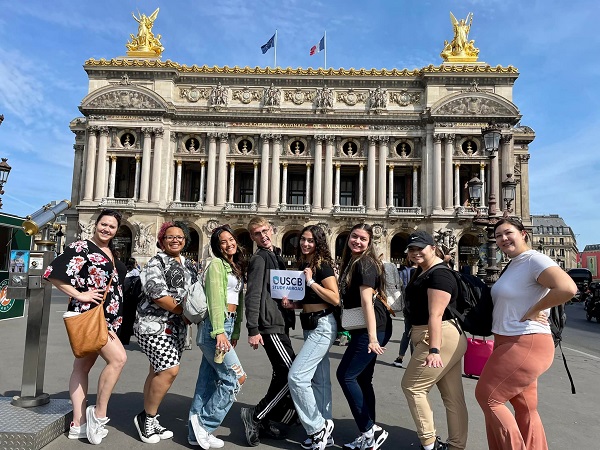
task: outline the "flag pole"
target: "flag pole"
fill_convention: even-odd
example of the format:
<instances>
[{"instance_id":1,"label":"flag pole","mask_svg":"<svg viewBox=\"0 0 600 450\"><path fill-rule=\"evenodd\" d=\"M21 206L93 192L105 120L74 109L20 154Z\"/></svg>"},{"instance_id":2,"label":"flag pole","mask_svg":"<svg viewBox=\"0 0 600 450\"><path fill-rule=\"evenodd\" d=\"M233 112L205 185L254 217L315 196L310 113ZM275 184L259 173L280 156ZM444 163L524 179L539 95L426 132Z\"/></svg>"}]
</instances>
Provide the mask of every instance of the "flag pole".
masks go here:
<instances>
[{"instance_id":1,"label":"flag pole","mask_svg":"<svg viewBox=\"0 0 600 450\"><path fill-rule=\"evenodd\" d=\"M324 33L324 60L325 70L327 70L327 47L326 30Z\"/></svg>"},{"instance_id":2,"label":"flag pole","mask_svg":"<svg viewBox=\"0 0 600 450\"><path fill-rule=\"evenodd\" d=\"M276 57L277 59L277 28L275 34L274 51L274 68L277 68Z\"/></svg>"}]
</instances>

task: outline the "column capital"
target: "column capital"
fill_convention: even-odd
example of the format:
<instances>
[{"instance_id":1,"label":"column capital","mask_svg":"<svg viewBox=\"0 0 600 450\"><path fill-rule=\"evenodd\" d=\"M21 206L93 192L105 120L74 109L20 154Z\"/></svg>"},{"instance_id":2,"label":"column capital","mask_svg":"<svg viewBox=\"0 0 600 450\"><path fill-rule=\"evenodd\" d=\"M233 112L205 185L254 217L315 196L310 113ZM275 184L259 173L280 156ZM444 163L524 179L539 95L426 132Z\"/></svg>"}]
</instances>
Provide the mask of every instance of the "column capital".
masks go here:
<instances>
[{"instance_id":1,"label":"column capital","mask_svg":"<svg viewBox=\"0 0 600 450\"><path fill-rule=\"evenodd\" d=\"M306 167L309 168L311 167L311 162L307 161L306 163Z\"/></svg>"},{"instance_id":2,"label":"column capital","mask_svg":"<svg viewBox=\"0 0 600 450\"><path fill-rule=\"evenodd\" d=\"M513 136L512 134L505 134L501 135L501 143L504 144L508 143L512 140Z\"/></svg>"},{"instance_id":3,"label":"column capital","mask_svg":"<svg viewBox=\"0 0 600 450\"><path fill-rule=\"evenodd\" d=\"M359 170L363 171L362 170L364 169L364 165L361 161L361 163L359 163Z\"/></svg>"},{"instance_id":4,"label":"column capital","mask_svg":"<svg viewBox=\"0 0 600 450\"><path fill-rule=\"evenodd\" d=\"M379 141L379 137L377 136L371 135L370 134L367 138L370 144L375 144Z\"/></svg>"},{"instance_id":5,"label":"column capital","mask_svg":"<svg viewBox=\"0 0 600 450\"><path fill-rule=\"evenodd\" d=\"M390 137L388 136L380 136L379 139L380 143L386 145L389 143Z\"/></svg>"},{"instance_id":6,"label":"column capital","mask_svg":"<svg viewBox=\"0 0 600 450\"><path fill-rule=\"evenodd\" d=\"M388 166L390 171L393 171L394 170L394 166L395 165L391 164Z\"/></svg>"},{"instance_id":7,"label":"column capital","mask_svg":"<svg viewBox=\"0 0 600 450\"><path fill-rule=\"evenodd\" d=\"M177 165L180 166L182 165L182 161L181 159L177 159L176 162Z\"/></svg>"},{"instance_id":8,"label":"column capital","mask_svg":"<svg viewBox=\"0 0 600 450\"><path fill-rule=\"evenodd\" d=\"M325 139L325 137L326 136L317 134L312 137L317 141L321 141Z\"/></svg>"},{"instance_id":9,"label":"column capital","mask_svg":"<svg viewBox=\"0 0 600 450\"><path fill-rule=\"evenodd\" d=\"M228 137L228 133L225 133L221 132L223 133L218 133L218 136L221 141L226 140Z\"/></svg>"},{"instance_id":10,"label":"column capital","mask_svg":"<svg viewBox=\"0 0 600 450\"><path fill-rule=\"evenodd\" d=\"M235 161L232 161L228 164L230 164L230 167L233 167L231 168L235 167Z\"/></svg>"},{"instance_id":11,"label":"column capital","mask_svg":"<svg viewBox=\"0 0 600 450\"><path fill-rule=\"evenodd\" d=\"M135 155L135 158L136 162L140 162L141 160L141 156L139 155Z\"/></svg>"},{"instance_id":12,"label":"column capital","mask_svg":"<svg viewBox=\"0 0 600 450\"><path fill-rule=\"evenodd\" d=\"M76 152L82 152L84 149L84 145L82 144L75 144L74 143L73 148L75 151Z\"/></svg>"},{"instance_id":13,"label":"column capital","mask_svg":"<svg viewBox=\"0 0 600 450\"><path fill-rule=\"evenodd\" d=\"M217 133L211 132L209 133L207 133L207 135L211 143L213 143L215 142L218 135Z\"/></svg>"},{"instance_id":14,"label":"column capital","mask_svg":"<svg viewBox=\"0 0 600 450\"><path fill-rule=\"evenodd\" d=\"M486 165L485 162L480 162L480 168L483 169L484 169Z\"/></svg>"},{"instance_id":15,"label":"column capital","mask_svg":"<svg viewBox=\"0 0 600 450\"><path fill-rule=\"evenodd\" d=\"M284 168L287 168L288 167L288 163L284 161L284 162L281 163Z\"/></svg>"},{"instance_id":16,"label":"column capital","mask_svg":"<svg viewBox=\"0 0 600 450\"><path fill-rule=\"evenodd\" d=\"M102 126L98 128L101 135L102 136L108 136L109 134L109 128L106 126Z\"/></svg>"},{"instance_id":17,"label":"column capital","mask_svg":"<svg viewBox=\"0 0 600 450\"><path fill-rule=\"evenodd\" d=\"M153 131L156 137L163 137L164 133L164 129L162 128L154 128Z\"/></svg>"},{"instance_id":18,"label":"column capital","mask_svg":"<svg viewBox=\"0 0 600 450\"><path fill-rule=\"evenodd\" d=\"M446 134L446 137L447 143L451 144L455 141L456 137L456 135L454 134Z\"/></svg>"},{"instance_id":19,"label":"column capital","mask_svg":"<svg viewBox=\"0 0 600 450\"><path fill-rule=\"evenodd\" d=\"M261 139L266 140L274 138L272 133L261 133L260 135Z\"/></svg>"},{"instance_id":20,"label":"column capital","mask_svg":"<svg viewBox=\"0 0 600 450\"><path fill-rule=\"evenodd\" d=\"M281 144L282 140L282 135L280 134L276 134L272 136L275 143L277 144Z\"/></svg>"},{"instance_id":21,"label":"column capital","mask_svg":"<svg viewBox=\"0 0 600 450\"><path fill-rule=\"evenodd\" d=\"M413 171L417 171L419 169L420 165L416 164L414 164L413 167Z\"/></svg>"},{"instance_id":22,"label":"column capital","mask_svg":"<svg viewBox=\"0 0 600 450\"><path fill-rule=\"evenodd\" d=\"M170 136L170 141L173 142L177 142L178 138L180 138L180 133L171 133Z\"/></svg>"},{"instance_id":23,"label":"column capital","mask_svg":"<svg viewBox=\"0 0 600 450\"><path fill-rule=\"evenodd\" d=\"M522 155L518 155L518 157L521 163L528 163L529 160L531 156L530 154L520 154Z\"/></svg>"},{"instance_id":24,"label":"column capital","mask_svg":"<svg viewBox=\"0 0 600 450\"><path fill-rule=\"evenodd\" d=\"M109 157L111 161L116 162L117 158L117 156L115 155L110 155Z\"/></svg>"},{"instance_id":25,"label":"column capital","mask_svg":"<svg viewBox=\"0 0 600 450\"><path fill-rule=\"evenodd\" d=\"M204 167L206 163L207 162L203 159L201 159L200 164L201 167Z\"/></svg>"},{"instance_id":26,"label":"column capital","mask_svg":"<svg viewBox=\"0 0 600 450\"><path fill-rule=\"evenodd\" d=\"M332 135L326 135L325 138L327 142L328 145L333 145L335 142L336 136Z\"/></svg>"},{"instance_id":27,"label":"column capital","mask_svg":"<svg viewBox=\"0 0 600 450\"><path fill-rule=\"evenodd\" d=\"M459 168L461 166L460 162L454 162L454 164L455 168Z\"/></svg>"},{"instance_id":28,"label":"column capital","mask_svg":"<svg viewBox=\"0 0 600 450\"><path fill-rule=\"evenodd\" d=\"M149 127L142 127L141 130L144 135L144 137L150 136L153 131L153 128Z\"/></svg>"},{"instance_id":29,"label":"column capital","mask_svg":"<svg viewBox=\"0 0 600 450\"><path fill-rule=\"evenodd\" d=\"M253 163L254 168L257 168L259 164L260 163L256 160L254 160Z\"/></svg>"},{"instance_id":30,"label":"column capital","mask_svg":"<svg viewBox=\"0 0 600 450\"><path fill-rule=\"evenodd\" d=\"M336 162L335 166L337 171L338 170L341 168L341 164L338 162Z\"/></svg>"},{"instance_id":31,"label":"column capital","mask_svg":"<svg viewBox=\"0 0 600 450\"><path fill-rule=\"evenodd\" d=\"M436 144L441 143L441 141L445 136L444 134L440 133L436 133L434 134L433 135L434 141Z\"/></svg>"}]
</instances>

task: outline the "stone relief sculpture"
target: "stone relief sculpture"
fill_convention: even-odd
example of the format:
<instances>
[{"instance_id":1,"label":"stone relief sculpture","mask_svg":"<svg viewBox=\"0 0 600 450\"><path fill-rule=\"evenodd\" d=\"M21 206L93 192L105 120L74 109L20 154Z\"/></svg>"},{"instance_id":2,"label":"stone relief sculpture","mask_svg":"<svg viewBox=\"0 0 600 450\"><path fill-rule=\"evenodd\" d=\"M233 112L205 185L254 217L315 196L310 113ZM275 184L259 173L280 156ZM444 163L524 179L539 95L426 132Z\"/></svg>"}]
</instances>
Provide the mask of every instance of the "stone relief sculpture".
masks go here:
<instances>
[{"instance_id":1,"label":"stone relief sculpture","mask_svg":"<svg viewBox=\"0 0 600 450\"><path fill-rule=\"evenodd\" d=\"M152 31L153 25L159 13L159 8L157 8L149 17L138 11L139 17L137 17L132 12L132 16L136 22L139 22L137 36L130 34L131 41L126 44L128 56L152 56L159 57L165 49L160 42L161 36L160 34L155 36Z\"/></svg>"},{"instance_id":2,"label":"stone relief sculpture","mask_svg":"<svg viewBox=\"0 0 600 450\"><path fill-rule=\"evenodd\" d=\"M273 82L270 87L265 89L264 96L263 95L264 101L264 106L268 106L272 107L276 106L280 106L281 94L280 89L274 87Z\"/></svg>"},{"instance_id":3,"label":"stone relief sculpture","mask_svg":"<svg viewBox=\"0 0 600 450\"><path fill-rule=\"evenodd\" d=\"M402 90L398 92L393 92L390 96L391 100L401 106L407 106L411 104L416 104L420 102L421 98L420 93L416 92L409 92L406 90Z\"/></svg>"},{"instance_id":4,"label":"stone relief sculpture","mask_svg":"<svg viewBox=\"0 0 600 450\"><path fill-rule=\"evenodd\" d=\"M332 90L325 85L321 89L317 91L316 98L316 108L333 108L333 94Z\"/></svg>"},{"instance_id":5,"label":"stone relief sculpture","mask_svg":"<svg viewBox=\"0 0 600 450\"><path fill-rule=\"evenodd\" d=\"M254 101L259 101L262 97L262 92L256 89L252 90L248 87L244 87L243 89L233 90L232 97L233 100L238 100L244 104L248 104Z\"/></svg>"},{"instance_id":6,"label":"stone relief sculpture","mask_svg":"<svg viewBox=\"0 0 600 450\"><path fill-rule=\"evenodd\" d=\"M457 243L456 238L453 234L452 230L444 228L434 231L434 239L437 245L441 247L445 254L455 256L457 248Z\"/></svg>"},{"instance_id":7,"label":"stone relief sculpture","mask_svg":"<svg viewBox=\"0 0 600 450\"><path fill-rule=\"evenodd\" d=\"M453 26L454 38L449 44L448 41L444 41L444 48L440 55L444 61L453 62L472 62L477 60L479 49L475 48L474 44L474 40L468 40L468 38L473 18L473 14L469 13L465 19L457 20L451 11L450 14L451 22Z\"/></svg>"},{"instance_id":8,"label":"stone relief sculpture","mask_svg":"<svg viewBox=\"0 0 600 450\"><path fill-rule=\"evenodd\" d=\"M78 221L78 226L80 231L79 234L79 238L82 240L86 240L91 239L94 233L95 223L94 221L91 221L87 224L84 223L80 221Z\"/></svg>"},{"instance_id":9,"label":"stone relief sculpture","mask_svg":"<svg viewBox=\"0 0 600 450\"><path fill-rule=\"evenodd\" d=\"M133 251L145 255L149 254L150 250L154 237L150 232L152 224L144 224L140 222L134 222L133 224L135 228L136 233L135 240L135 245Z\"/></svg>"},{"instance_id":10,"label":"stone relief sculpture","mask_svg":"<svg viewBox=\"0 0 600 450\"><path fill-rule=\"evenodd\" d=\"M228 97L227 88L221 85L219 81L218 85L213 88L210 95L210 102L211 106L227 106Z\"/></svg>"},{"instance_id":11,"label":"stone relief sculpture","mask_svg":"<svg viewBox=\"0 0 600 450\"><path fill-rule=\"evenodd\" d=\"M156 109L161 107L159 103L149 96L135 91L127 90L113 90L113 91L103 94L90 101L88 105L94 107L115 108Z\"/></svg>"},{"instance_id":12,"label":"stone relief sculpture","mask_svg":"<svg viewBox=\"0 0 600 450\"><path fill-rule=\"evenodd\" d=\"M374 90L370 91L370 105L372 109L383 109L387 107L387 90L383 89L379 86Z\"/></svg>"},{"instance_id":13,"label":"stone relief sculpture","mask_svg":"<svg viewBox=\"0 0 600 450\"><path fill-rule=\"evenodd\" d=\"M492 114L509 115L513 114L509 109L494 100L478 97L467 97L451 101L442 107L436 112L439 114L474 115L487 115Z\"/></svg>"}]
</instances>

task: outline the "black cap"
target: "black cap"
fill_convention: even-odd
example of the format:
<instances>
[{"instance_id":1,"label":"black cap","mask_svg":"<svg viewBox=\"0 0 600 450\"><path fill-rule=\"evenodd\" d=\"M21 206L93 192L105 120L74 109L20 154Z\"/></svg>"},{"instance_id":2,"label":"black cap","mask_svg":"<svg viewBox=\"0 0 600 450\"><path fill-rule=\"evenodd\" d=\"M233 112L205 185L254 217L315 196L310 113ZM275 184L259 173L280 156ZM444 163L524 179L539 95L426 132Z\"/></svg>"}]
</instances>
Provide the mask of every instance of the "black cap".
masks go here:
<instances>
[{"instance_id":1,"label":"black cap","mask_svg":"<svg viewBox=\"0 0 600 450\"><path fill-rule=\"evenodd\" d=\"M433 238L430 234L425 231L416 231L410 235L407 243L407 247L413 247L424 248L428 245L435 246L435 242Z\"/></svg>"}]
</instances>

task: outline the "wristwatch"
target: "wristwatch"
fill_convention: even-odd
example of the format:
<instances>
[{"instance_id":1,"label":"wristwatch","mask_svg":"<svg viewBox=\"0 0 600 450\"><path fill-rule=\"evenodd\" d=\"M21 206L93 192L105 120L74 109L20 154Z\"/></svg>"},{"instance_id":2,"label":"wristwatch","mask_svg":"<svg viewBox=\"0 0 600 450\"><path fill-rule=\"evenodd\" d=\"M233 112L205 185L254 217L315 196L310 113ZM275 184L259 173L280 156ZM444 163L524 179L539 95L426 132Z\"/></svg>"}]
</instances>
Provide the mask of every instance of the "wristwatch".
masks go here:
<instances>
[{"instance_id":1,"label":"wristwatch","mask_svg":"<svg viewBox=\"0 0 600 450\"><path fill-rule=\"evenodd\" d=\"M430 348L429 350L429 354L439 354L439 349L437 348Z\"/></svg>"}]
</instances>

